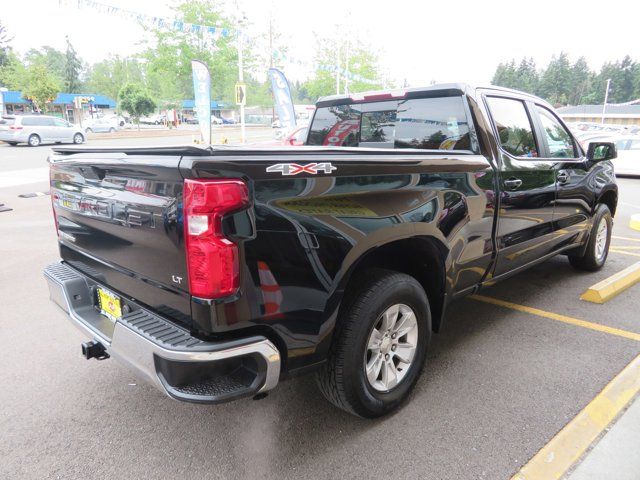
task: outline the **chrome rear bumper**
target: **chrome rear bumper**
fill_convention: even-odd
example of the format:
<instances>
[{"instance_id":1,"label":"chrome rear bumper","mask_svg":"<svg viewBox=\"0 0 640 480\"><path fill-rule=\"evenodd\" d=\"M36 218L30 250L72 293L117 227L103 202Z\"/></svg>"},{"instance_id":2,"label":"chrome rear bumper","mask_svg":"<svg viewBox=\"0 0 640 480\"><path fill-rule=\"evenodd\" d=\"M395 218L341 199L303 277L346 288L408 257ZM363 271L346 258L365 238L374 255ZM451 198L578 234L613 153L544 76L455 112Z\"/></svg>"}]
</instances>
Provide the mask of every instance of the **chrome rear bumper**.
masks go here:
<instances>
[{"instance_id":1,"label":"chrome rear bumper","mask_svg":"<svg viewBox=\"0 0 640 480\"><path fill-rule=\"evenodd\" d=\"M194 337L186 330L132 302L125 302L133 310L114 323L100 314L94 305L94 288L101 285L64 263L58 263L48 266L43 272L48 283L51 299L68 314L73 324L89 338L102 344L108 354L130 366L168 395L179 400L203 403L219 403L268 391L277 385L280 373L280 354L274 344L264 337L258 336L225 342L207 342Z\"/></svg>"}]
</instances>

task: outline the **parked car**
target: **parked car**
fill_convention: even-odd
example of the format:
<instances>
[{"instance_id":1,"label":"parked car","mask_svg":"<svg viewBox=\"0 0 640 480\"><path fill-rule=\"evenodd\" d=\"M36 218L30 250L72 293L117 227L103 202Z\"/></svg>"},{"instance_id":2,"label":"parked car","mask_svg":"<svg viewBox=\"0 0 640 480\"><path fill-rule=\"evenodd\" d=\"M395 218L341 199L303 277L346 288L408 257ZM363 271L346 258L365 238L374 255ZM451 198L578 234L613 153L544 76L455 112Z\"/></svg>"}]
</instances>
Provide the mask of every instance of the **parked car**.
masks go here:
<instances>
[{"instance_id":1,"label":"parked car","mask_svg":"<svg viewBox=\"0 0 640 480\"><path fill-rule=\"evenodd\" d=\"M98 118L96 119L88 119L83 122L83 126L86 133L104 133L106 132L111 133L116 132L119 128L117 118Z\"/></svg>"},{"instance_id":2,"label":"parked car","mask_svg":"<svg viewBox=\"0 0 640 480\"><path fill-rule=\"evenodd\" d=\"M201 403L217 403L247 396L262 397L282 380L303 372L315 371L320 392L336 406L363 417L377 417L393 411L405 400L422 372L432 334L444 328L450 302L562 253L577 270L597 271L606 263L618 196L611 160L617 156L614 143L601 142L584 151L547 101L524 93L496 87L477 88L456 83L425 88L321 98L311 124L306 146L277 149L255 147L177 147L93 149L56 147L50 164L51 192L61 260L45 269L51 296L89 340L81 346L85 359L115 357L133 368L173 399Z\"/></svg>"},{"instance_id":3,"label":"parked car","mask_svg":"<svg viewBox=\"0 0 640 480\"><path fill-rule=\"evenodd\" d=\"M230 124L232 125L237 123L234 119L223 117L221 117L223 124Z\"/></svg>"},{"instance_id":4,"label":"parked car","mask_svg":"<svg viewBox=\"0 0 640 480\"><path fill-rule=\"evenodd\" d=\"M222 119L219 117L215 115L211 115L211 124L214 125L221 125L224 123Z\"/></svg>"},{"instance_id":5,"label":"parked car","mask_svg":"<svg viewBox=\"0 0 640 480\"><path fill-rule=\"evenodd\" d=\"M80 127L74 125L63 119L56 117L44 115L7 115L0 118L0 140L12 145L20 143L26 143L31 146L38 146L42 143L61 143L66 142L80 144L85 141L85 136Z\"/></svg>"},{"instance_id":6,"label":"parked car","mask_svg":"<svg viewBox=\"0 0 640 480\"><path fill-rule=\"evenodd\" d=\"M616 176L640 176L640 136L611 136L607 137L601 137L588 139L584 148L589 148L589 143L604 141L610 141L615 143L617 148L617 158L613 160L614 169Z\"/></svg>"},{"instance_id":7,"label":"parked car","mask_svg":"<svg viewBox=\"0 0 640 480\"><path fill-rule=\"evenodd\" d=\"M145 124L158 125L162 124L166 122L166 116L162 114L157 114L149 116L143 117L142 116L139 120L141 124Z\"/></svg>"},{"instance_id":8,"label":"parked car","mask_svg":"<svg viewBox=\"0 0 640 480\"><path fill-rule=\"evenodd\" d=\"M276 135L276 139L271 141L259 142L260 145L267 146L299 146L304 145L308 134L308 125L304 125L296 128L288 133L282 134L279 137L277 131Z\"/></svg>"}]
</instances>

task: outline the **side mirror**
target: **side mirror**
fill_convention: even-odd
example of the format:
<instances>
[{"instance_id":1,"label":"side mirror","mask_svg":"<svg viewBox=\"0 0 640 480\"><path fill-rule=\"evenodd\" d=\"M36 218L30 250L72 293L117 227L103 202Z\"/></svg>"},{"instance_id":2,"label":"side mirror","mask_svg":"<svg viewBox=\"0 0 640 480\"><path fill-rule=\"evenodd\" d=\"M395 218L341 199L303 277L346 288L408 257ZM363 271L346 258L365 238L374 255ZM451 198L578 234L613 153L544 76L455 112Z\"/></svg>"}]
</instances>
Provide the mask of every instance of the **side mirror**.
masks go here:
<instances>
[{"instance_id":1,"label":"side mirror","mask_svg":"<svg viewBox=\"0 0 640 480\"><path fill-rule=\"evenodd\" d=\"M586 158L590 161L595 162L610 160L617 158L617 151L615 143L611 142L593 142L589 144Z\"/></svg>"}]
</instances>

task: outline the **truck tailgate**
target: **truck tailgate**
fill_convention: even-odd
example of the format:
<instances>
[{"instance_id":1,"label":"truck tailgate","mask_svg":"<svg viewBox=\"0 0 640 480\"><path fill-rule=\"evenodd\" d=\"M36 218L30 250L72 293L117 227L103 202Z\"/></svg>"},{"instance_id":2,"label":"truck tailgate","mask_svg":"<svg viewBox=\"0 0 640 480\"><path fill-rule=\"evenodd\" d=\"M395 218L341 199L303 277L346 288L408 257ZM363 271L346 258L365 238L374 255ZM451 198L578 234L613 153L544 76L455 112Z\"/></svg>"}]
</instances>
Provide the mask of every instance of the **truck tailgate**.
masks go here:
<instances>
[{"instance_id":1,"label":"truck tailgate","mask_svg":"<svg viewBox=\"0 0 640 480\"><path fill-rule=\"evenodd\" d=\"M142 303L172 319L189 326L190 322L190 304L183 234L182 209L183 180L178 169L180 157L175 155L136 155L132 158L126 154L105 152L79 154L56 158L51 163L51 196L58 227L61 256L71 266L94 278L115 292Z\"/></svg>"}]
</instances>

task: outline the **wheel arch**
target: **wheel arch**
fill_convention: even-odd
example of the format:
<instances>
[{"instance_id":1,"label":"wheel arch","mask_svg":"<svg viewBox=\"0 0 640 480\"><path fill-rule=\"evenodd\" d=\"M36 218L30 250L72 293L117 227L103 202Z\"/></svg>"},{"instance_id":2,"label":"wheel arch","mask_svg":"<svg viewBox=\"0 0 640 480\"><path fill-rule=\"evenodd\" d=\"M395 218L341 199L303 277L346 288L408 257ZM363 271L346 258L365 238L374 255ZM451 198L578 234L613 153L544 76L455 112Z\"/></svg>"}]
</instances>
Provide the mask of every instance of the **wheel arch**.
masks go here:
<instances>
[{"instance_id":1,"label":"wheel arch","mask_svg":"<svg viewBox=\"0 0 640 480\"><path fill-rule=\"evenodd\" d=\"M611 186L608 188L603 190L598 197L594 210L597 204L605 204L609 209L611 213L612 217L614 217L616 212L618 199L618 191L616 186Z\"/></svg>"},{"instance_id":2,"label":"wheel arch","mask_svg":"<svg viewBox=\"0 0 640 480\"><path fill-rule=\"evenodd\" d=\"M449 253L445 245L435 237L429 236L416 236L408 238L399 239L368 249L351 265L341 280L339 290L344 292L339 310L347 303L345 301L352 292L354 287L352 281L359 273L368 269L379 268L396 271L407 274L415 278L423 287L429 300L432 319L432 328L435 332L439 331L445 307L446 289L446 259Z\"/></svg>"}]
</instances>

